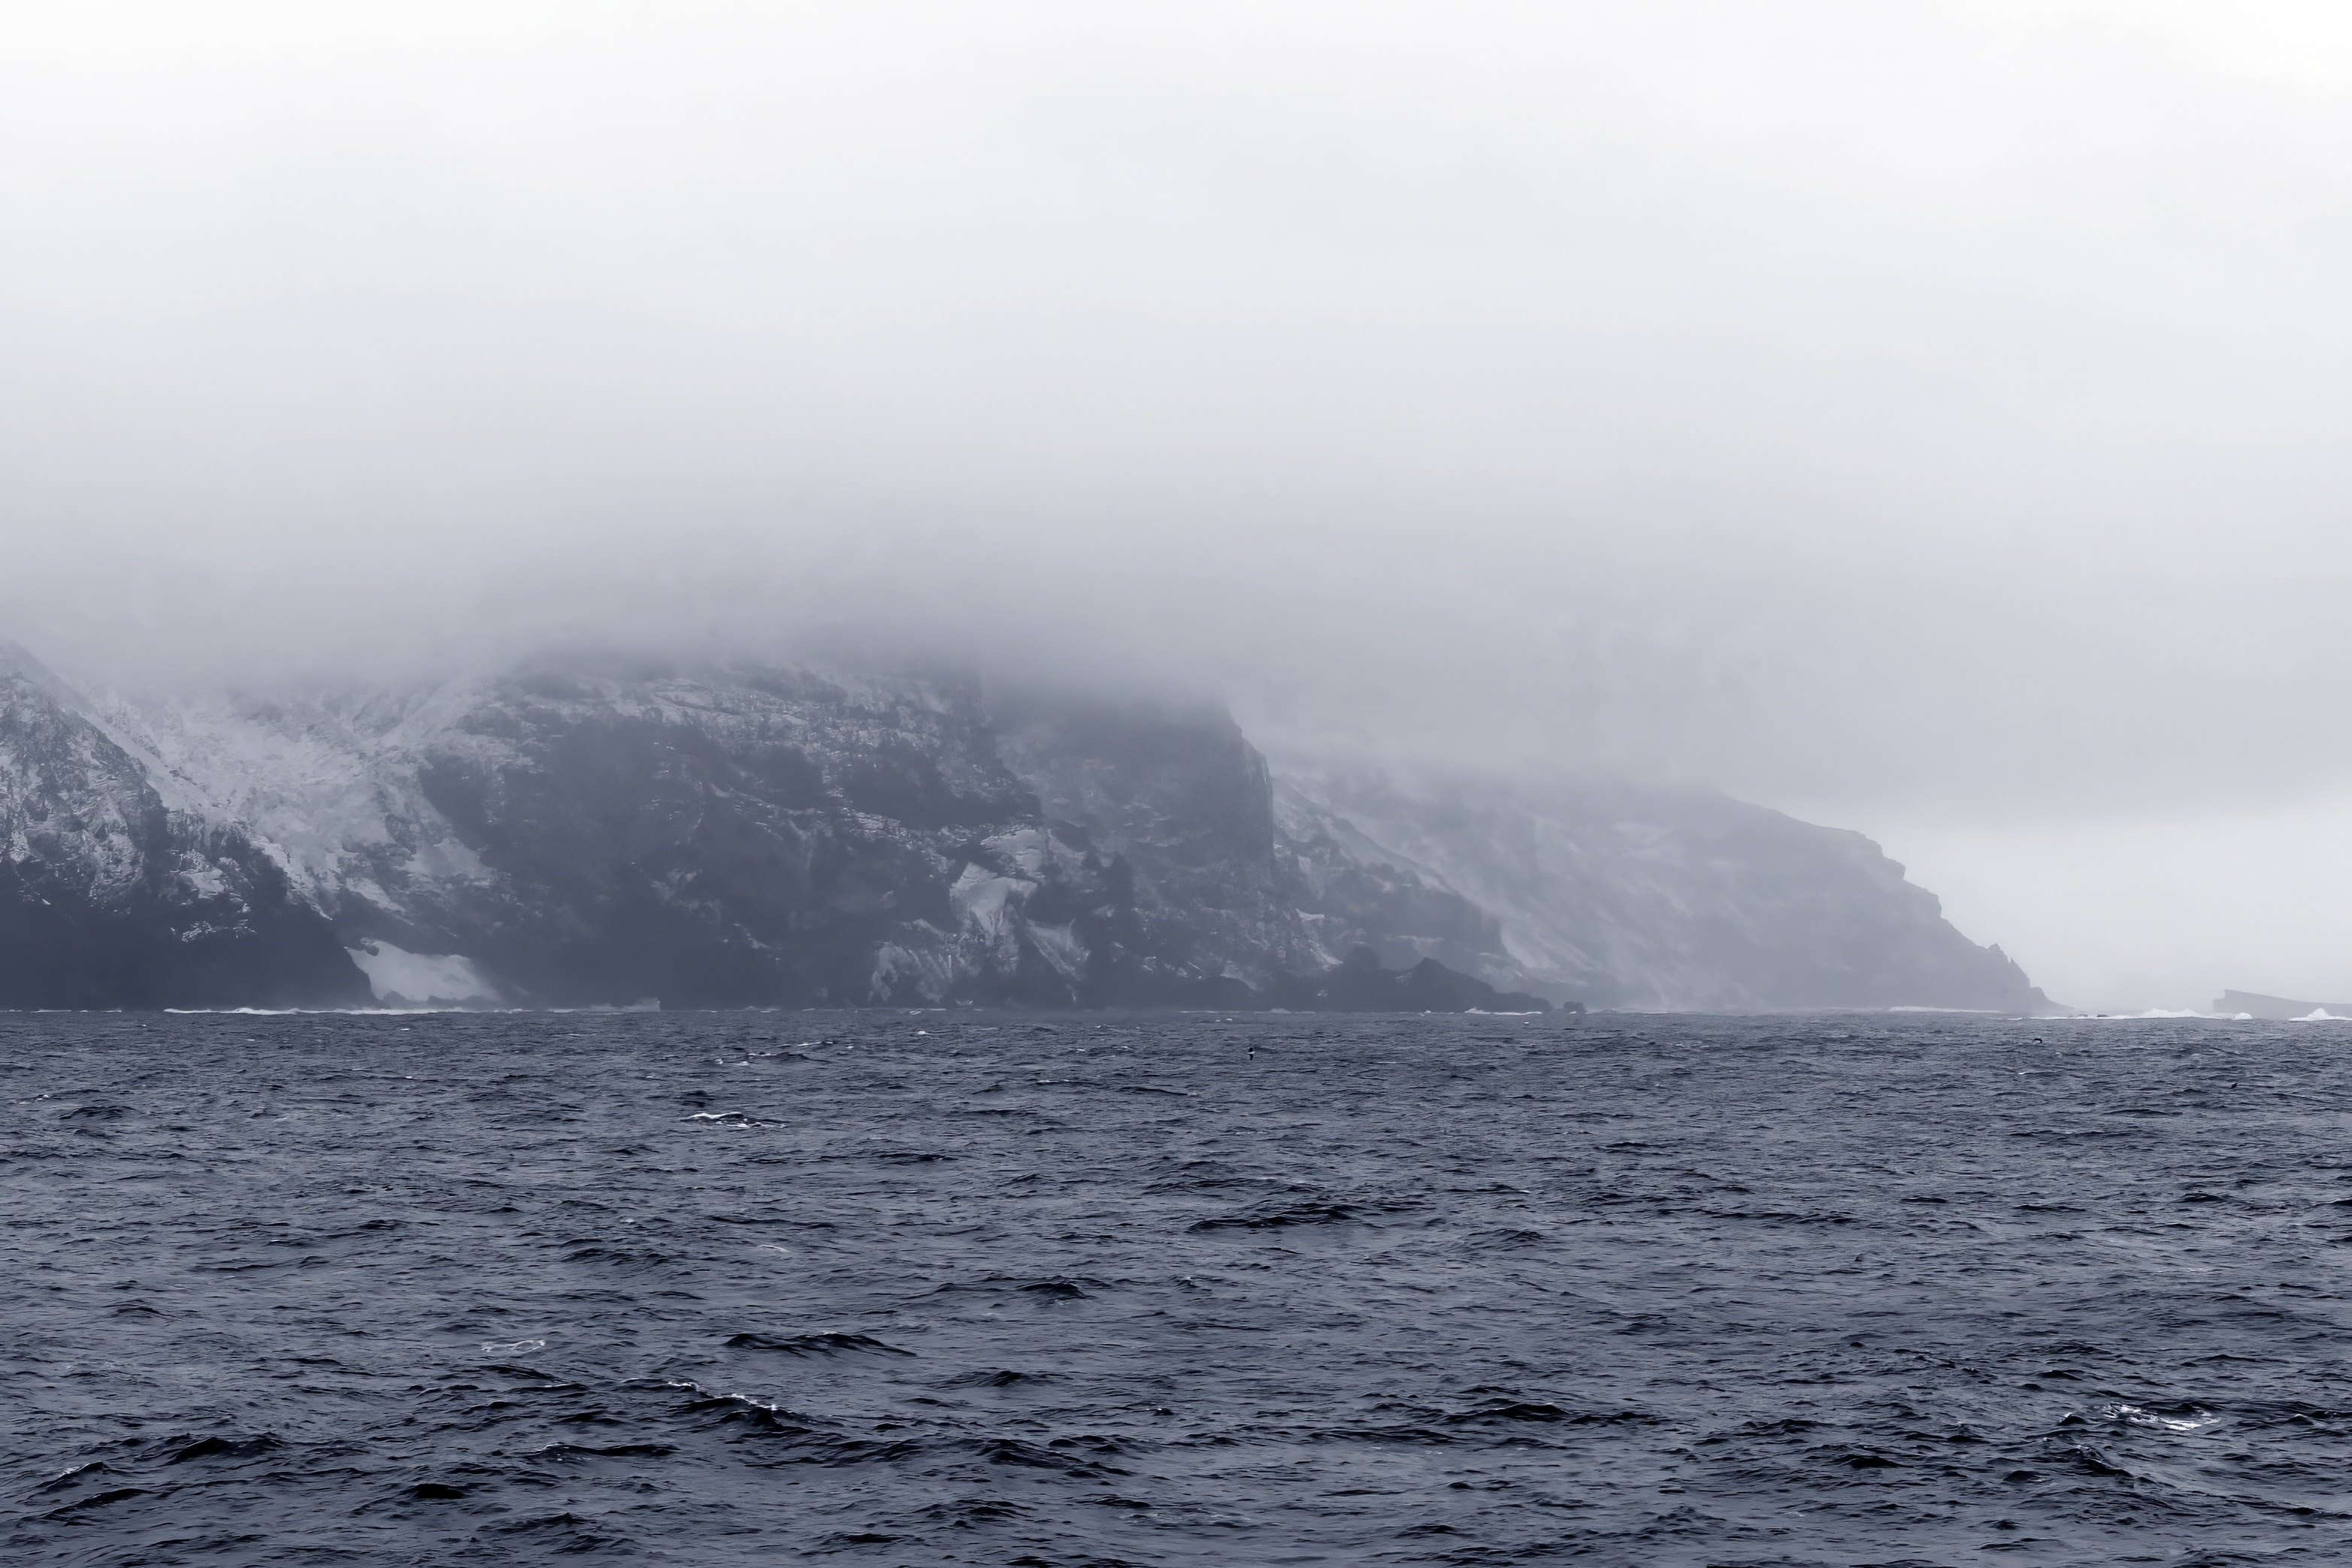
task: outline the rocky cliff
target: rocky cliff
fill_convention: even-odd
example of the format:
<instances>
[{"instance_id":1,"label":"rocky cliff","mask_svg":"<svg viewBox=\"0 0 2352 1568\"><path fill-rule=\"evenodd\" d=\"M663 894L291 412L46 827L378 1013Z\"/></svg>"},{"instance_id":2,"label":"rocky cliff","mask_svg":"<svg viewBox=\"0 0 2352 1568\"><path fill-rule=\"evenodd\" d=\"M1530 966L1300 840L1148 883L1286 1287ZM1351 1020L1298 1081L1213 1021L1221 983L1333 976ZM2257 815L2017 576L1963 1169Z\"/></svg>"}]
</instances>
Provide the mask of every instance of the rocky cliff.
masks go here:
<instances>
[{"instance_id":1,"label":"rocky cliff","mask_svg":"<svg viewBox=\"0 0 2352 1568\"><path fill-rule=\"evenodd\" d=\"M371 990L319 909L295 892L278 858L233 822L170 808L141 763L112 740L70 691L20 649L0 644L0 1007L221 1006L365 1001Z\"/></svg>"},{"instance_id":2,"label":"rocky cliff","mask_svg":"<svg viewBox=\"0 0 2352 1568\"><path fill-rule=\"evenodd\" d=\"M1938 901L1862 834L1816 826L1712 793L1567 778L1532 784L1467 776L1297 766L1281 773L1276 815L1293 842L1344 838L1341 866L1388 865L1404 884L1379 936L1391 963L1419 952L1496 982L1609 1007L1741 1011L1910 1005L2042 1012L2053 1005L2000 950L1973 944L1944 920ZM1449 890L1486 921L1473 931L1446 909L1411 907L1429 888Z\"/></svg>"},{"instance_id":3,"label":"rocky cliff","mask_svg":"<svg viewBox=\"0 0 2352 1568\"><path fill-rule=\"evenodd\" d=\"M0 686L0 1005L126 1005L390 1000L562 1005L865 1005L1541 1006L1524 992L1632 1005L2029 1005L2037 995L2005 961L1967 943L1867 842L1716 798L1408 789L1376 774L1271 770L1225 712L1211 707L987 689L968 670L835 670L751 664L687 668L581 658L408 689L314 689L175 700L70 689L16 654Z\"/></svg>"}]
</instances>

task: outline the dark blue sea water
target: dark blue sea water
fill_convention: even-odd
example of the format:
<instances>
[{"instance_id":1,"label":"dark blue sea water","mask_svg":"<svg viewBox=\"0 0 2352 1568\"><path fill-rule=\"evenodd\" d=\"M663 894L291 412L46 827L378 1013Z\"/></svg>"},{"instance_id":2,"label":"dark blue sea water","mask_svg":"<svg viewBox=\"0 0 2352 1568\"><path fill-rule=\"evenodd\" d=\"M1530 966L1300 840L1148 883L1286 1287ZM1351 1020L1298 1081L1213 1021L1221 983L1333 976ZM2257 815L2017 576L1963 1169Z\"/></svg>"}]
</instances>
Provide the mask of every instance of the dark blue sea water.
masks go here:
<instances>
[{"instance_id":1,"label":"dark blue sea water","mask_svg":"<svg viewBox=\"0 0 2352 1568\"><path fill-rule=\"evenodd\" d=\"M5 1563L797 1563L906 1564L2315 1563L2352 1561L2352 1033L2320 1025L1886 1019L1151 1017L710 1014L702 1016L0 1016Z\"/></svg>"}]
</instances>

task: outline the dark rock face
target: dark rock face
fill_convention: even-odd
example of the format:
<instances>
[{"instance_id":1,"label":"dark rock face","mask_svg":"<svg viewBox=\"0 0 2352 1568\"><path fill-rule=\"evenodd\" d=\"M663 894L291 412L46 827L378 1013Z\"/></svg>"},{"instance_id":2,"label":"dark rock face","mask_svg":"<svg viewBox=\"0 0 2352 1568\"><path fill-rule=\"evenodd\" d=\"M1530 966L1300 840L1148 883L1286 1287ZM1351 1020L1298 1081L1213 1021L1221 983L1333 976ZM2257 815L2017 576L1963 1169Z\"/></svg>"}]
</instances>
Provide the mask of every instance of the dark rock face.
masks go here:
<instances>
[{"instance_id":1,"label":"dark rock face","mask_svg":"<svg viewBox=\"0 0 2352 1568\"><path fill-rule=\"evenodd\" d=\"M416 754L420 796L489 875L411 886L396 921L354 910L348 923L469 955L525 998L703 1005L971 1002L1049 1005L1246 1005L1251 987L1227 970L1235 952L1264 962L1269 923L1267 808L1263 765L1225 721L1223 751L1201 751L1192 727L1117 723L1080 712L1044 751L1004 746L973 679L950 676L845 682L801 672L728 670L648 678L573 677L488 682ZM1055 815L1040 804L1039 784L1085 784L1087 797Z\"/></svg>"},{"instance_id":2,"label":"dark rock face","mask_svg":"<svg viewBox=\"0 0 2352 1568\"><path fill-rule=\"evenodd\" d=\"M961 866L989 858L988 839L1035 818L1034 800L993 757L973 691L927 685L856 695L814 678L761 674L728 688L670 676L646 680L547 677L492 683L418 753L415 774L423 799L491 874L417 887L385 933L468 954L526 998L622 1003L650 995L678 1005L856 1003L921 990L875 979L878 950L930 951L957 927L950 892Z\"/></svg>"},{"instance_id":3,"label":"dark rock face","mask_svg":"<svg viewBox=\"0 0 2352 1568\"><path fill-rule=\"evenodd\" d=\"M2037 995L2007 961L1965 942L1868 842L1714 797L1529 798L1492 786L1416 793L1371 775L1276 774L1221 709L992 689L962 670L827 672L753 665L676 668L580 660L413 690L320 691L91 707L40 673L12 676L0 713L0 998L131 1005L412 996L521 1004L1183 1005L1523 1011L1579 998L1651 1006L2029 1005Z\"/></svg>"},{"instance_id":4,"label":"dark rock face","mask_svg":"<svg viewBox=\"0 0 2352 1568\"><path fill-rule=\"evenodd\" d=\"M0 1008L347 1005L369 1000L369 987L319 911L293 897L285 873L239 831L169 810L140 764L74 707L70 693L22 652L0 647Z\"/></svg>"},{"instance_id":5,"label":"dark rock face","mask_svg":"<svg viewBox=\"0 0 2352 1568\"><path fill-rule=\"evenodd\" d=\"M1379 954L1370 947L1359 945L1318 977L1286 977L1271 988L1271 998L1295 1009L1353 1012L1432 1012L1549 1013L1553 1005L1543 998L1525 993L1500 993L1485 982L1446 967L1434 959L1424 959L1403 972L1383 968Z\"/></svg>"},{"instance_id":6,"label":"dark rock face","mask_svg":"<svg viewBox=\"0 0 2352 1568\"><path fill-rule=\"evenodd\" d=\"M1322 955L1300 929L1286 868L1277 855L1267 765L1228 715L1219 709L1000 693L991 709L999 727L998 753L1034 793L1052 832L1098 847L1132 920L1111 935L1126 962L1141 973L1162 974L1205 1005L1241 997L1294 969L1318 965Z\"/></svg>"}]
</instances>

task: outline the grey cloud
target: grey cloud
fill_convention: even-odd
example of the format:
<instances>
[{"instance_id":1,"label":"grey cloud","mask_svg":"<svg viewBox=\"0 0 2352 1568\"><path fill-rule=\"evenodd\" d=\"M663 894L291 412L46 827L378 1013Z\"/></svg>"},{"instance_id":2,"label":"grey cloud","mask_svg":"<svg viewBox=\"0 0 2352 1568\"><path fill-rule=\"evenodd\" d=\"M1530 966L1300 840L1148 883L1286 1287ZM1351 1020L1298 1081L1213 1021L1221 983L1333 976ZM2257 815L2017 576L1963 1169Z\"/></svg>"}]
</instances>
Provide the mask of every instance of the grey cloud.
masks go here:
<instances>
[{"instance_id":1,"label":"grey cloud","mask_svg":"<svg viewBox=\"0 0 2352 1568\"><path fill-rule=\"evenodd\" d=\"M1218 688L1282 744L1666 773L1843 819L2022 826L2259 809L2326 795L2352 763L2332 690L2346 652L2339 433L2347 352L2348 30L2327 7L1715 5L412 7L372 15L283 6L55 8L19 16L0 76L0 458L8 559L0 620L60 663L206 679L285 665L458 661L583 634L724 642L845 626Z\"/></svg>"}]
</instances>

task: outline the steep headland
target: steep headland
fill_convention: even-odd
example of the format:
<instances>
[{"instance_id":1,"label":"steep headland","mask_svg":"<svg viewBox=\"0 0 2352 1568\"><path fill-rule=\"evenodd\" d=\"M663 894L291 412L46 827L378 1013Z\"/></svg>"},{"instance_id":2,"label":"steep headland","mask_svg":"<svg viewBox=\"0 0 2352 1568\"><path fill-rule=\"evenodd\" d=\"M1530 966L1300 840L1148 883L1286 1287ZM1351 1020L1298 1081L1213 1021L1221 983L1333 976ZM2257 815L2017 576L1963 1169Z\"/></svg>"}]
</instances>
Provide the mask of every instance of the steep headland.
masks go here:
<instances>
[{"instance_id":1,"label":"steep headland","mask_svg":"<svg viewBox=\"0 0 2352 1568\"><path fill-rule=\"evenodd\" d=\"M1868 841L1717 797L1565 782L1546 789L1269 765L1216 707L988 688L972 672L567 660L425 686L218 693L194 700L72 690L19 652L0 664L0 1005L333 1005L362 999L561 1005L985 1005L1512 1008L1553 1003L1737 1008L1916 1005L2027 1009L2045 1003L2008 960L1966 942Z\"/></svg>"},{"instance_id":2,"label":"steep headland","mask_svg":"<svg viewBox=\"0 0 2352 1568\"><path fill-rule=\"evenodd\" d=\"M2052 1005L2011 959L1968 941L1943 918L1938 900L1860 833L1814 826L1718 794L1569 777L1534 784L1479 777L1302 766L1279 773L1278 811L1294 838L1344 838L1346 863L1388 865L1412 887L1448 889L1486 919L1475 936L1436 910L1398 911L1386 947L1423 952L1491 980L1605 1006L1735 1012L1910 1005L2036 1012Z\"/></svg>"}]
</instances>

